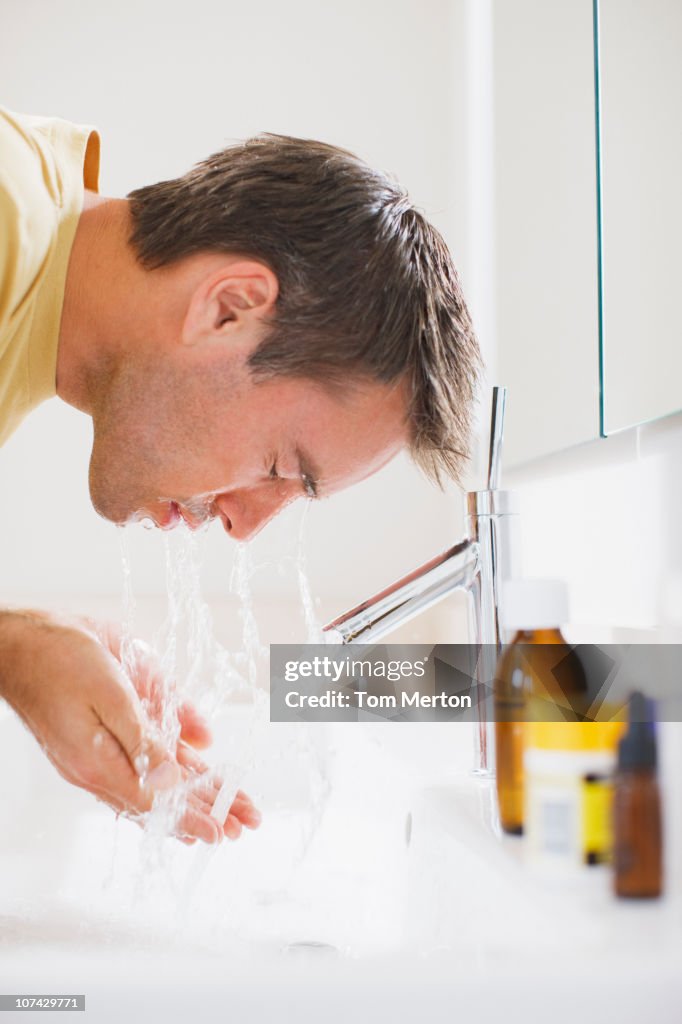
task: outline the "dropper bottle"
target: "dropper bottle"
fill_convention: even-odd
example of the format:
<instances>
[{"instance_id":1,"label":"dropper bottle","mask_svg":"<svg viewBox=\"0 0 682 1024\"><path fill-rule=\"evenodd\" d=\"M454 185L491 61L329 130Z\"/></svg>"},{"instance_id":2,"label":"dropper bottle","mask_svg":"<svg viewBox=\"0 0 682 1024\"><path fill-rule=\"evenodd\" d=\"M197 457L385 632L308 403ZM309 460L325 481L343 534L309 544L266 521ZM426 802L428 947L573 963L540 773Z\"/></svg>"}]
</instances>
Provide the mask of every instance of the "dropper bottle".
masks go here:
<instances>
[{"instance_id":1,"label":"dropper bottle","mask_svg":"<svg viewBox=\"0 0 682 1024\"><path fill-rule=\"evenodd\" d=\"M617 896L628 898L654 898L660 896L662 889L662 837L660 792L657 777L657 752L656 735L648 701L640 692L634 692L629 699L629 728L619 743L614 799L614 888Z\"/></svg>"}]
</instances>

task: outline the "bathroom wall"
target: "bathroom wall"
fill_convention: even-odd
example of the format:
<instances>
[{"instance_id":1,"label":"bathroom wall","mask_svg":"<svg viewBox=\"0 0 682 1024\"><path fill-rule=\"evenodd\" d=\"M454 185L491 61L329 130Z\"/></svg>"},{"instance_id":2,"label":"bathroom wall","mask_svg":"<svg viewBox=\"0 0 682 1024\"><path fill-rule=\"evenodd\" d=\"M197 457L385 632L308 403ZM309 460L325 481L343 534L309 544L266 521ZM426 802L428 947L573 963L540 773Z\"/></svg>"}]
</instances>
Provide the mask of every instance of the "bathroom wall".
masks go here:
<instances>
[{"instance_id":1,"label":"bathroom wall","mask_svg":"<svg viewBox=\"0 0 682 1024\"><path fill-rule=\"evenodd\" d=\"M418 8L407 0L320 6L308 0L283 5L267 0L254 12L230 3L203 0L199 19L183 4L122 0L114 12L76 0L57 5L28 0L13 5L0 40L4 103L15 109L61 115L99 125L103 138L102 190L119 196L138 183L177 173L224 142L264 129L316 136L348 147L396 174L444 233L459 263L494 383L496 302L504 308L504 279L496 282L492 77L494 5L488 0L431 0ZM564 575L571 585L574 622L582 628L672 629L682 617L682 553L674 522L682 426L677 416L542 459L507 474L506 483L521 488L526 571ZM87 419L55 400L35 412L0 453L0 587L3 600L60 604L117 614L122 591L118 532L93 514L86 491L90 430ZM301 536L320 617L331 616L450 543L463 529L460 494L453 488L441 495L403 457L368 482L308 510ZM296 575L291 566L299 545L301 510L293 509L267 528L253 545L254 581L268 634L299 630ZM137 528L129 532L135 587L142 606L160 604L164 588L162 538ZM206 539L205 592L227 615L233 547L215 526ZM435 639L458 633L449 608L416 630ZM469 482L480 483L475 464Z\"/></svg>"},{"instance_id":2,"label":"bathroom wall","mask_svg":"<svg viewBox=\"0 0 682 1024\"><path fill-rule=\"evenodd\" d=\"M177 174L225 143L264 130L321 138L347 147L397 176L446 237L461 268L466 289L476 296L479 258L471 255L472 221L468 198L482 144L469 148L463 142L479 123L471 118L470 6L463 0L429 0L417 6L406 0L320 4L307 0L284 4L266 0L255 7L216 0L199 3L121 0L115 7L68 0L58 5L28 0L11 5L0 40L4 104L15 110L59 116L99 126L103 141L102 192L120 196L137 185ZM55 400L33 414L0 453L0 596L5 601L56 605L118 615L122 579L118 531L98 519L89 504L86 482L91 429L86 418ZM442 493L425 481L404 457L373 479L308 511L301 536L320 618L331 617L445 547L462 531L461 497L454 487ZM262 616L264 640L300 634L299 600L292 560L298 551L301 510L293 510L268 527L252 546L258 612ZM165 589L162 538L138 528L127 532L141 619L159 618ZM234 600L227 592L235 548L215 525L205 540L204 588L220 619L234 615ZM439 612L428 627L450 634L451 613ZM482 320L488 306L481 292Z\"/></svg>"},{"instance_id":3,"label":"bathroom wall","mask_svg":"<svg viewBox=\"0 0 682 1024\"><path fill-rule=\"evenodd\" d=\"M570 582L572 619L576 627L598 627L641 634L641 638L679 640L682 623L682 604L680 593L682 574L682 553L676 512L680 499L680 461L682 457L682 415L675 415L538 460L507 474L505 484L519 489L522 505L523 556L525 571L534 575L558 575Z\"/></svg>"}]
</instances>

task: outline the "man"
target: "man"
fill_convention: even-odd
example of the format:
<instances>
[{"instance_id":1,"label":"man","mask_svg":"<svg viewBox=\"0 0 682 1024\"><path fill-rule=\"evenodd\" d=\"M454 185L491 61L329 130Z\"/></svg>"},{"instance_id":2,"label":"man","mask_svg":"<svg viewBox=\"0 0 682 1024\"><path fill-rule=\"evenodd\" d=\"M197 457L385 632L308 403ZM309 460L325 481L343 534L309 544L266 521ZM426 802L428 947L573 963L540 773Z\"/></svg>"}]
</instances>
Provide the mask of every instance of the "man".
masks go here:
<instances>
[{"instance_id":1,"label":"man","mask_svg":"<svg viewBox=\"0 0 682 1024\"><path fill-rule=\"evenodd\" d=\"M0 444L35 405L55 394L93 419L90 491L95 510L119 525L146 517L165 530L184 520L191 528L216 517L236 540L247 540L296 497L323 498L379 470L405 445L430 477L458 476L466 455L479 355L454 266L443 240L396 184L344 150L309 140L265 134L216 154L180 178L139 189L123 200L98 196L99 140L96 132L56 119L33 119L0 110ZM0 611L0 692L25 721L63 776L131 815L148 811L156 791L185 779L195 783L177 833L182 840L215 842L258 824L258 812L240 792L225 823L210 817L216 786L195 750L211 742L207 727L190 706L181 708L178 748L166 750L153 726L160 688L157 670L142 649L125 676L117 638L94 623L67 621L35 611Z\"/></svg>"}]
</instances>

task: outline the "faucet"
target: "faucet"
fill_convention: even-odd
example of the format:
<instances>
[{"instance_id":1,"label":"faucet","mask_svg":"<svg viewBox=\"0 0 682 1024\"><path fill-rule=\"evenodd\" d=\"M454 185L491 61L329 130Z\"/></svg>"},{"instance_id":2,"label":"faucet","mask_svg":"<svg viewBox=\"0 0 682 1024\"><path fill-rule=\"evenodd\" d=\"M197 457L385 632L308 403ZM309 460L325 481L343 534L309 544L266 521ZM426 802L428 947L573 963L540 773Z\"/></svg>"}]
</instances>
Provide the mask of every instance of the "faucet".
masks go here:
<instances>
[{"instance_id":1,"label":"faucet","mask_svg":"<svg viewBox=\"0 0 682 1024\"><path fill-rule=\"evenodd\" d=\"M473 640L482 650L477 663L478 728L476 732L475 773L490 775L493 769L488 710L490 684L502 642L499 615L499 597L501 580L511 575L512 529L518 520L513 492L500 490L501 464L506 388L493 387L487 482L486 489L467 493L467 535L463 540L401 578L369 599L354 607L323 627L327 642L341 644L372 643L431 607L456 590L465 590L470 596Z\"/></svg>"}]
</instances>

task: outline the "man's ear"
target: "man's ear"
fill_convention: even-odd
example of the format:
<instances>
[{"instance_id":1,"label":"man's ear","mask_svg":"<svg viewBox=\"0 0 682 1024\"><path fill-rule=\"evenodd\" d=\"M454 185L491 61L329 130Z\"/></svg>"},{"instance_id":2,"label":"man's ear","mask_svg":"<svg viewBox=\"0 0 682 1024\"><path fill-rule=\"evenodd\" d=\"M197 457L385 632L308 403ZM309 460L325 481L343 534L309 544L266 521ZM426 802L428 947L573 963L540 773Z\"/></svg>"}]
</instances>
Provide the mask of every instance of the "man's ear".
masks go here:
<instances>
[{"instance_id":1,"label":"man's ear","mask_svg":"<svg viewBox=\"0 0 682 1024\"><path fill-rule=\"evenodd\" d=\"M188 346L207 341L243 337L245 329L272 313L278 294L278 282L276 276L265 264L250 260L239 260L229 263L201 280L192 293L182 329L182 342Z\"/></svg>"}]
</instances>

